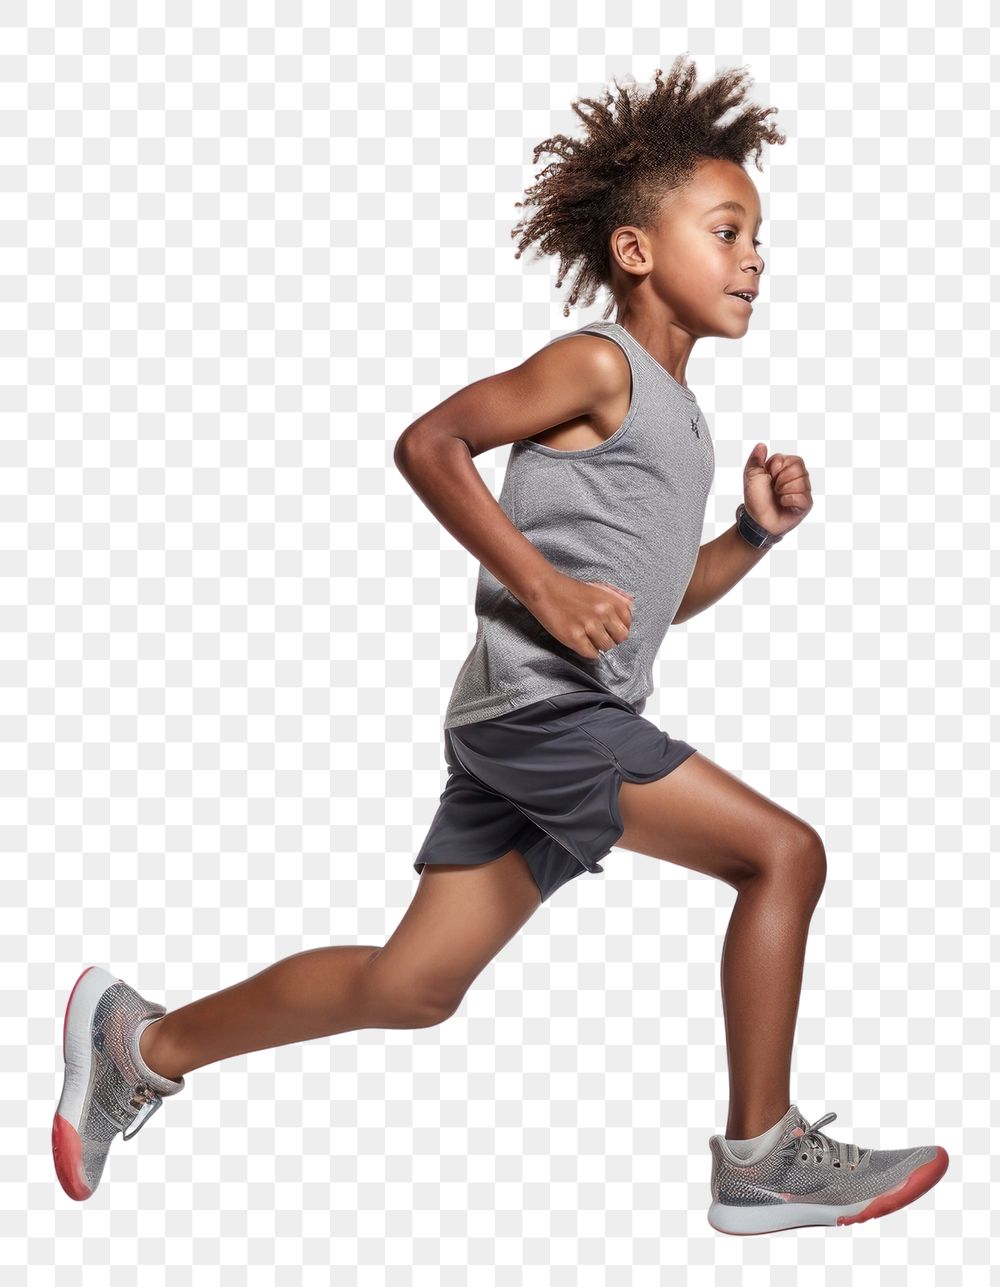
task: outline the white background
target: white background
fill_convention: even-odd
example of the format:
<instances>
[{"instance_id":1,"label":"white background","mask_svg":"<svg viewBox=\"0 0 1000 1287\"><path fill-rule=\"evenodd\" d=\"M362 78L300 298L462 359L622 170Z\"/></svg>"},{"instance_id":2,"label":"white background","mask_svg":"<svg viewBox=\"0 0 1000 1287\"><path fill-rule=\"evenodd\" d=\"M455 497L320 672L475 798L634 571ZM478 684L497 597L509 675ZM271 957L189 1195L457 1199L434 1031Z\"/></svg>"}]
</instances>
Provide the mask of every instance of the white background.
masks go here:
<instances>
[{"instance_id":1,"label":"white background","mask_svg":"<svg viewBox=\"0 0 1000 1287\"><path fill-rule=\"evenodd\" d=\"M204 4L129 4L5 4L0 29L0 299L3 885L2 1256L7 1284L445 1284L660 1284L680 1266L689 1283L923 1284L987 1282L992 1216L991 921L990 465L991 43L988 5L550 5ZM392 465L393 443L408 423L463 385L516 364L555 335L601 316L604 301L564 319L555 262L514 258L513 228L536 142L579 127L569 103L629 74L645 86L682 51L696 58L700 82L743 65L789 141L762 154L764 288L745 340L699 343L686 370L714 436L717 467L704 540L730 526L752 445L803 455L813 481L815 509L721 604L667 635L646 715L817 828L827 844L829 881L812 923L793 1066L793 1097L810 1120L835 1110L834 1137L884 1149L939 1142L952 1157L947 1176L912 1208L850 1229L728 1239L708 1227L709 1135L725 1128L728 1093L718 960L734 894L719 882L621 850L558 893L481 975L456 1016L436 1029L360 1033L257 1053L199 1070L134 1141L117 1141L95 1198L76 1205L57 1187L49 1151L65 1001L83 965L100 963L172 1009L310 946L386 940L417 886L411 863L443 790L442 711L474 633L475 560L437 524ZM476 459L496 493L504 451Z\"/></svg>"}]
</instances>

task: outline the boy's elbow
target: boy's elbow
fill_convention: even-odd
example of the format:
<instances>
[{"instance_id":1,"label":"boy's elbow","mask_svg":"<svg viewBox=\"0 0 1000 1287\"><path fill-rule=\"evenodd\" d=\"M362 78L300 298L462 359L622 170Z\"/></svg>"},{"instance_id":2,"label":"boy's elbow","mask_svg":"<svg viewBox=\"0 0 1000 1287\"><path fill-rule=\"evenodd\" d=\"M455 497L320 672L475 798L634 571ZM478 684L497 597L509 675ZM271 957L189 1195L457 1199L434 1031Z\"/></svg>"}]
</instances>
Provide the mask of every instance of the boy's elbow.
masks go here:
<instances>
[{"instance_id":1,"label":"boy's elbow","mask_svg":"<svg viewBox=\"0 0 1000 1287\"><path fill-rule=\"evenodd\" d=\"M428 422L415 421L402 432L396 442L393 455L394 462L399 469L405 472L405 466L416 456L446 439L454 436Z\"/></svg>"},{"instance_id":2,"label":"boy's elbow","mask_svg":"<svg viewBox=\"0 0 1000 1287\"><path fill-rule=\"evenodd\" d=\"M397 467L401 467L404 460L409 451L412 444L412 437L410 427L407 427L399 436L395 442L393 454L393 460Z\"/></svg>"},{"instance_id":3,"label":"boy's elbow","mask_svg":"<svg viewBox=\"0 0 1000 1287\"><path fill-rule=\"evenodd\" d=\"M394 445L393 458L394 464L403 476L409 478L412 472L414 460L419 444L410 426L399 437Z\"/></svg>"}]
</instances>

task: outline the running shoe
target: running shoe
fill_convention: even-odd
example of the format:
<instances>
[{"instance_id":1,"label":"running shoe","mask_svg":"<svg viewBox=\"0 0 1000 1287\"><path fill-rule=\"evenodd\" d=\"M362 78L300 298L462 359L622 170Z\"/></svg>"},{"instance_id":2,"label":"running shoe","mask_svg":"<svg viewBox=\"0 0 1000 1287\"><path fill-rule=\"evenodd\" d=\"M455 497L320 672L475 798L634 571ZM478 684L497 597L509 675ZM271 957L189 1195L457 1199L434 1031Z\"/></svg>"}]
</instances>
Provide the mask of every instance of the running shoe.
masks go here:
<instances>
[{"instance_id":1,"label":"running shoe","mask_svg":"<svg viewBox=\"0 0 1000 1287\"><path fill-rule=\"evenodd\" d=\"M949 1159L944 1147L931 1145L895 1150L878 1150L842 1143L823 1133L820 1128L837 1117L830 1111L810 1125L793 1103L756 1152L740 1158L720 1134L709 1139L713 1160L711 1179L712 1200L707 1219L716 1231L732 1234L768 1233L805 1226L847 1225L883 1216L911 1203L930 1189L945 1174Z\"/></svg>"},{"instance_id":2,"label":"running shoe","mask_svg":"<svg viewBox=\"0 0 1000 1287\"><path fill-rule=\"evenodd\" d=\"M137 1044L144 1027L166 1013L166 1007L149 1001L102 967L90 966L78 977L67 1003L63 1032L64 1082L52 1125L52 1151L57 1177L67 1196L79 1201L90 1197L98 1186L112 1142L120 1131L124 1139L132 1139L161 1105L163 1097L175 1094L185 1086L184 1078L173 1080L153 1072L141 1058Z\"/></svg>"}]
</instances>

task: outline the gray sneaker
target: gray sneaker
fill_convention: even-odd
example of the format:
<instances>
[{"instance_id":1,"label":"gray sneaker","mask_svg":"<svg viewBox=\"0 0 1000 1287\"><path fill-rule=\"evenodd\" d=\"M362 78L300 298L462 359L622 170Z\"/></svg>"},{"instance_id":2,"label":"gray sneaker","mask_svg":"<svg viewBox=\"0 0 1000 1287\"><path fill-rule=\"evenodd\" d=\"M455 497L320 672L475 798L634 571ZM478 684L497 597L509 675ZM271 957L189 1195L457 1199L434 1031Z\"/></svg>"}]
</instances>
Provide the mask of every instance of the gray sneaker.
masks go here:
<instances>
[{"instance_id":1,"label":"gray sneaker","mask_svg":"<svg viewBox=\"0 0 1000 1287\"><path fill-rule=\"evenodd\" d=\"M58 1180L69 1197L81 1201L92 1195L100 1181L111 1143L120 1131L124 1139L131 1139L162 1104L162 1097L175 1094L184 1087L184 1077L177 1080L162 1077L147 1066L139 1055L138 1039L146 1025L167 1012L164 1006L151 1002L103 968L92 966L83 971L71 991L64 1020L63 1051L65 1066L63 1090L55 1112L52 1129L52 1153Z\"/></svg>"},{"instance_id":2,"label":"gray sneaker","mask_svg":"<svg viewBox=\"0 0 1000 1287\"><path fill-rule=\"evenodd\" d=\"M815 1225L846 1225L884 1216L914 1201L939 1181L948 1167L948 1155L942 1146L930 1145L897 1150L868 1150L834 1140L818 1129L837 1116L829 1112L810 1125L793 1103L775 1129L777 1139L765 1140L757 1156L739 1157L720 1134L709 1139L713 1160L711 1178L712 1201L707 1220L717 1231L732 1234L757 1234Z\"/></svg>"}]
</instances>

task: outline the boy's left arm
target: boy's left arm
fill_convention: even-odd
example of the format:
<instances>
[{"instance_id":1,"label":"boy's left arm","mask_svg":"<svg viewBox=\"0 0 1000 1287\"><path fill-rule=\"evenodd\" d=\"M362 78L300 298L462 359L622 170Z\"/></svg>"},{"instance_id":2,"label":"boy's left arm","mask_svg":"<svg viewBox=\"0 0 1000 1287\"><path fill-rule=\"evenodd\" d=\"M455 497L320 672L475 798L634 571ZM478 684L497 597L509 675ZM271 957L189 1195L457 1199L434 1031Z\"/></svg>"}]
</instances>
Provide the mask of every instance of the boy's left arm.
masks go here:
<instances>
[{"instance_id":1,"label":"boy's left arm","mask_svg":"<svg viewBox=\"0 0 1000 1287\"><path fill-rule=\"evenodd\" d=\"M775 454L766 459L766 444L758 443L751 452L744 470L744 502L748 514L759 526L772 535L782 536L797 527L813 505L809 475L800 456ZM692 576L673 620L673 625L682 622L711 606L732 589L769 551L751 546L739 533L736 523L725 532L701 547Z\"/></svg>"}]
</instances>

